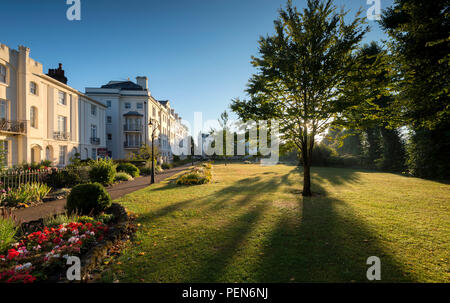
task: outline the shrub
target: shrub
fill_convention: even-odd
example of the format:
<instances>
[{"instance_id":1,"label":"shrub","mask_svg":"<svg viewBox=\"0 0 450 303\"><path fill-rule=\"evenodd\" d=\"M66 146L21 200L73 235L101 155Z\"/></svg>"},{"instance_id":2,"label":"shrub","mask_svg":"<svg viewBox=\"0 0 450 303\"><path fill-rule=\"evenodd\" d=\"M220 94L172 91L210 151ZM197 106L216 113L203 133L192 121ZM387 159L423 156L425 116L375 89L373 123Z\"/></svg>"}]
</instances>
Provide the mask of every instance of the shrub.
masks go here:
<instances>
[{"instance_id":1,"label":"shrub","mask_svg":"<svg viewBox=\"0 0 450 303\"><path fill-rule=\"evenodd\" d=\"M100 159L92 162L90 171L89 172L89 177L91 182L95 182L100 183L103 185L109 185L113 183L116 172L116 166L112 160L106 160Z\"/></svg>"},{"instance_id":2,"label":"shrub","mask_svg":"<svg viewBox=\"0 0 450 303\"><path fill-rule=\"evenodd\" d=\"M111 222L114 218L114 215L113 214L109 214L104 213L100 214L97 218L97 220L105 224L107 224Z\"/></svg>"},{"instance_id":3,"label":"shrub","mask_svg":"<svg viewBox=\"0 0 450 303\"><path fill-rule=\"evenodd\" d=\"M140 173L145 176L151 175L151 168L145 167L140 169Z\"/></svg>"},{"instance_id":4,"label":"shrub","mask_svg":"<svg viewBox=\"0 0 450 303\"><path fill-rule=\"evenodd\" d=\"M211 169L212 167L211 163L207 162L205 163L203 163L202 166L208 169Z\"/></svg>"},{"instance_id":5,"label":"shrub","mask_svg":"<svg viewBox=\"0 0 450 303\"><path fill-rule=\"evenodd\" d=\"M161 166L161 168L165 170L165 169L169 169L173 167L173 165L169 163L163 163Z\"/></svg>"},{"instance_id":6,"label":"shrub","mask_svg":"<svg viewBox=\"0 0 450 303\"><path fill-rule=\"evenodd\" d=\"M43 165L45 167L51 167L52 165L52 161L50 160L43 160L41 161L41 165Z\"/></svg>"},{"instance_id":7,"label":"shrub","mask_svg":"<svg viewBox=\"0 0 450 303\"><path fill-rule=\"evenodd\" d=\"M26 183L28 184L23 184L21 187L22 190L28 192L30 195L30 200L34 202L37 202L42 200L49 193L51 189L48 185L39 183Z\"/></svg>"},{"instance_id":8,"label":"shrub","mask_svg":"<svg viewBox=\"0 0 450 303\"><path fill-rule=\"evenodd\" d=\"M185 174L184 174L177 179L176 183L180 185L192 185L205 184L210 182L212 177L211 170L210 168L203 166L199 166L201 167L195 167L189 172Z\"/></svg>"},{"instance_id":9,"label":"shrub","mask_svg":"<svg viewBox=\"0 0 450 303\"><path fill-rule=\"evenodd\" d=\"M71 222L75 222L80 218L76 215L68 215L67 212L66 213L50 216L43 218L43 225L48 227L57 226L61 225L66 223L67 224Z\"/></svg>"},{"instance_id":10,"label":"shrub","mask_svg":"<svg viewBox=\"0 0 450 303\"><path fill-rule=\"evenodd\" d=\"M141 168L140 172L142 173L140 174L147 176L151 175L151 167L143 167L145 168ZM162 170L161 166L157 165L155 167L155 174L158 174L163 172L163 168Z\"/></svg>"},{"instance_id":11,"label":"shrub","mask_svg":"<svg viewBox=\"0 0 450 303\"><path fill-rule=\"evenodd\" d=\"M3 204L9 207L15 207L24 205L30 202L31 202L33 196L32 192L23 189L23 185L19 187L10 189L2 195L2 204Z\"/></svg>"},{"instance_id":12,"label":"shrub","mask_svg":"<svg viewBox=\"0 0 450 303\"><path fill-rule=\"evenodd\" d=\"M112 202L110 196L104 187L99 183L90 183L86 184L81 184L74 187L69 195L67 199L67 209L70 214L76 212L82 215L97 214L103 211L110 206Z\"/></svg>"},{"instance_id":13,"label":"shrub","mask_svg":"<svg viewBox=\"0 0 450 303\"><path fill-rule=\"evenodd\" d=\"M120 163L117 167L116 171L117 170L119 172L124 172L133 177L138 177L140 172L138 168L134 165L130 163Z\"/></svg>"},{"instance_id":14,"label":"shrub","mask_svg":"<svg viewBox=\"0 0 450 303\"><path fill-rule=\"evenodd\" d=\"M133 177L128 174L129 173L123 172L118 172L115 176L114 180L117 181L129 181L133 180Z\"/></svg>"},{"instance_id":15,"label":"shrub","mask_svg":"<svg viewBox=\"0 0 450 303\"><path fill-rule=\"evenodd\" d=\"M17 228L13 219L11 218L4 218L0 217L0 254L3 254L10 246L14 241L14 238L16 234L17 230Z\"/></svg>"},{"instance_id":16,"label":"shrub","mask_svg":"<svg viewBox=\"0 0 450 303\"><path fill-rule=\"evenodd\" d=\"M69 169L60 170L54 171L50 174L49 173L46 179L46 182L50 187L55 188L60 188L71 187L75 185L79 184L83 182L82 177L82 175L79 170L77 170L69 168Z\"/></svg>"},{"instance_id":17,"label":"shrub","mask_svg":"<svg viewBox=\"0 0 450 303\"><path fill-rule=\"evenodd\" d=\"M91 224L96 222L97 220L96 221L93 217L85 215L84 216L80 216L75 219L76 222L84 223L84 224L88 223L92 223Z\"/></svg>"},{"instance_id":18,"label":"shrub","mask_svg":"<svg viewBox=\"0 0 450 303\"><path fill-rule=\"evenodd\" d=\"M173 155L173 161L175 162L179 162L180 161L180 157L176 155Z\"/></svg>"}]
</instances>

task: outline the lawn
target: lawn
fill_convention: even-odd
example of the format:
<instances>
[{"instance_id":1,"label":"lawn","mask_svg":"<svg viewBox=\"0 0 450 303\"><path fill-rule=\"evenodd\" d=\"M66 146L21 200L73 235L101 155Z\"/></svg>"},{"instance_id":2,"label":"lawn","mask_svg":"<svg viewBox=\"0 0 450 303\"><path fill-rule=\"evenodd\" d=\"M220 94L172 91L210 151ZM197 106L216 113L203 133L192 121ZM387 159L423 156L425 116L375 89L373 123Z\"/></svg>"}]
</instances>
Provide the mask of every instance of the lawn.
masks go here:
<instances>
[{"instance_id":1,"label":"lawn","mask_svg":"<svg viewBox=\"0 0 450 303\"><path fill-rule=\"evenodd\" d=\"M177 186L172 179L136 192L116 200L138 215L139 229L134 240L119 257L109 264L103 274L102 281L139 282L289 282L322 281L337 282L366 281L367 261L368 256L378 256L381 260L381 281L450 282L450 184L425 180L386 173L358 170L316 167L312 169L314 198L301 198L300 191L302 182L301 169L286 165L266 167L249 164L213 165L213 184L193 186Z\"/></svg>"}]
</instances>

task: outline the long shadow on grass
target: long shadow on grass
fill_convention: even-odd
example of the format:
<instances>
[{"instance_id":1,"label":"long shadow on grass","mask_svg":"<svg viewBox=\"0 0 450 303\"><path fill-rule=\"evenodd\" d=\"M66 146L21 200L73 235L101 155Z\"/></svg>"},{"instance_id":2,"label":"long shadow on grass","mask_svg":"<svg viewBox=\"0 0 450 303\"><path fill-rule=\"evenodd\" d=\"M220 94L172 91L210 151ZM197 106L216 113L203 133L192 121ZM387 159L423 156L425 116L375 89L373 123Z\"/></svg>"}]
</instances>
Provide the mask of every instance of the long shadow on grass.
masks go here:
<instances>
[{"instance_id":1,"label":"long shadow on grass","mask_svg":"<svg viewBox=\"0 0 450 303\"><path fill-rule=\"evenodd\" d=\"M283 209L275 213L276 218L269 218L276 221L274 228L257 235L251 232L265 219L263 214L268 208L273 207L272 201L260 201L251 206L252 197L263 192L277 191L282 184L293 185L296 178L301 178L299 169L294 169L286 175L263 179L258 177L241 179L234 184L202 197L176 202L141 216L139 220L143 223L152 222L156 219L187 208L203 209L203 215L221 216L220 210L234 215L225 219L223 226L208 226L194 221L182 227L168 245L154 248L152 254L159 257L149 260L138 260L144 264L138 268L147 268L149 280L188 282L212 282L223 281L230 278L226 273L232 271L238 282L253 281L263 282L338 281L366 281L367 261L368 256L377 256L382 260L382 281L414 281L403 271L401 266L389 252L385 251L378 241L375 234L354 213L351 207L341 200L328 196L325 189L320 185L322 179L333 180L329 183L342 184L345 180L346 171L338 177L327 176L328 170L312 169L318 175L313 180L314 186L322 195L310 198L297 197L298 207L293 209ZM239 262L244 262L242 249L248 248L249 237L261 237L263 254L242 270L228 268L231 264L235 264L233 258L239 254ZM180 263L169 254L178 251L183 259L182 263L190 265L178 267ZM357 182L357 177L352 175L354 171L348 170L349 182ZM162 188L169 190L177 185L168 184ZM172 276L161 277L161 273L169 272ZM237 193L241 195L239 199L235 197Z\"/></svg>"},{"instance_id":2,"label":"long shadow on grass","mask_svg":"<svg viewBox=\"0 0 450 303\"><path fill-rule=\"evenodd\" d=\"M325 195L307 198L298 197L299 207L295 212L284 212L269 236L263 256L258 264L254 269L259 282L297 282L312 281L335 282L367 281L366 273L369 266L366 262L369 256L378 256L381 260L381 275L382 281L413 281L412 277L402 270L401 264L388 252L381 246L373 232L356 216L351 208L344 202L338 199L329 197ZM319 184L314 184L321 192L326 192Z\"/></svg>"},{"instance_id":3,"label":"long shadow on grass","mask_svg":"<svg viewBox=\"0 0 450 303\"><path fill-rule=\"evenodd\" d=\"M252 197L259 194L272 191L276 192L279 187L283 184L283 178L274 177L263 180L259 177L255 177L253 178L247 178L243 179L231 186L229 186L214 192L208 195L193 199L189 199L174 203L168 205L150 213L145 214L141 217L146 220L149 219L153 220L167 215L176 211L195 204L196 207L206 207L210 211L216 211L228 207L233 207L237 206L242 207L252 201ZM179 185L172 183L168 183L160 188L152 189L152 191L161 190L167 190L179 188ZM238 193L241 197L238 199L235 198ZM243 192L248 193L242 197ZM209 186L207 185L198 185L201 186ZM213 202L210 198L214 198Z\"/></svg>"}]
</instances>

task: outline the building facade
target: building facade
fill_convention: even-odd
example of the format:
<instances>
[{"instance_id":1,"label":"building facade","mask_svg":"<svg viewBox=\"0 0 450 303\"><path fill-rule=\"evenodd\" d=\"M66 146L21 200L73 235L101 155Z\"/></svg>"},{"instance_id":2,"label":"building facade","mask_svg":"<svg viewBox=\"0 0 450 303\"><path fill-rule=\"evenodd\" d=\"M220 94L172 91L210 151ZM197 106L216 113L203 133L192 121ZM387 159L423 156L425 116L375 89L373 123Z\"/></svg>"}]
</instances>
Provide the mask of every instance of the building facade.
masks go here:
<instances>
[{"instance_id":1,"label":"building facade","mask_svg":"<svg viewBox=\"0 0 450 303\"><path fill-rule=\"evenodd\" d=\"M70 158L79 153L83 159L96 157L106 150L105 125L106 106L67 85L67 79L64 75L61 64L58 69L50 69L48 74L44 74L42 64L30 58L30 49L21 45L16 51L3 44L0 44L0 142L5 160L3 164L10 166L25 163L40 162L44 160L50 160L53 165L64 166L68 164Z\"/></svg>"},{"instance_id":2,"label":"building facade","mask_svg":"<svg viewBox=\"0 0 450 303\"><path fill-rule=\"evenodd\" d=\"M179 140L187 135L187 129L181 123L181 119L171 107L169 101L159 101L154 98L149 90L147 77L136 77L136 83L129 81L111 81L107 84L99 88L86 88L85 94L90 97L100 101L107 107L106 112L106 144L109 156L114 159L126 159L137 153L142 145L146 145L151 146L152 126L148 125L150 120L156 120L158 127L155 132L155 139L154 143L158 148L160 152L159 162L167 162L172 161L173 157L171 150L171 144L177 144Z\"/></svg>"}]
</instances>

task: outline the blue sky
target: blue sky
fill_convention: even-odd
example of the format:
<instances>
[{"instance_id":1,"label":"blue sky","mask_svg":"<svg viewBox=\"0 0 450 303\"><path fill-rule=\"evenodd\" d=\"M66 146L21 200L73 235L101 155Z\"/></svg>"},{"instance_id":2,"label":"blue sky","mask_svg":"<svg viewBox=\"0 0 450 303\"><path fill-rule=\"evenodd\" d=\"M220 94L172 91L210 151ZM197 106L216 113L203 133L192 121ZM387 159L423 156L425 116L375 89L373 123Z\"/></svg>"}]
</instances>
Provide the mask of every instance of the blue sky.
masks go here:
<instances>
[{"instance_id":1,"label":"blue sky","mask_svg":"<svg viewBox=\"0 0 450 303\"><path fill-rule=\"evenodd\" d=\"M248 79L255 70L250 64L250 55L256 55L259 36L273 33L273 20L277 18L279 6L285 6L286 0L195 0L191 1L181 0L81 0L82 8L81 21L67 21L66 16L67 0L2 0L0 15L3 24L11 25L0 34L0 42L16 49L18 45L24 45L31 48L31 57L44 64L44 70L57 67L58 62L63 63L70 85L83 92L85 87L101 86L111 80L134 80L137 75L148 75L150 90L156 99L168 99L185 120L193 120L193 111L202 111L205 119L215 119L227 108L232 98L245 96L244 91ZM343 5L354 12L361 7L366 11L369 7L364 0L334 0L337 6ZM372 30L366 38L366 42L387 38L373 20L370 24ZM382 10L392 4L392 0L381 0ZM296 6L303 7L305 0L293 0Z\"/></svg>"}]
</instances>

